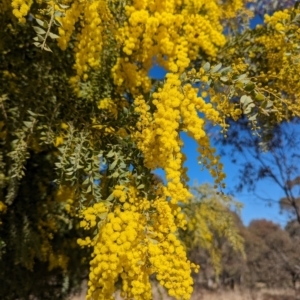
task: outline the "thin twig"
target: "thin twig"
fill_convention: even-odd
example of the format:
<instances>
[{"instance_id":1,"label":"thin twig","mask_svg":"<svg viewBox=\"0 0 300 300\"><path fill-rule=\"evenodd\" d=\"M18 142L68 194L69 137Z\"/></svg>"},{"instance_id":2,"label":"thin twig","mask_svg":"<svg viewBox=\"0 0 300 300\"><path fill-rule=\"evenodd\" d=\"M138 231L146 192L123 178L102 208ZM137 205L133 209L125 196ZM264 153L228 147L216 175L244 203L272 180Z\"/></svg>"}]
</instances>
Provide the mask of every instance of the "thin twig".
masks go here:
<instances>
[{"instance_id":1,"label":"thin twig","mask_svg":"<svg viewBox=\"0 0 300 300\"><path fill-rule=\"evenodd\" d=\"M41 47L41 48L43 51L46 45L46 41L50 32L51 27L54 20L55 12L55 7L53 3L53 9L51 17L50 22L48 25L48 28L46 33L45 38Z\"/></svg>"}]
</instances>

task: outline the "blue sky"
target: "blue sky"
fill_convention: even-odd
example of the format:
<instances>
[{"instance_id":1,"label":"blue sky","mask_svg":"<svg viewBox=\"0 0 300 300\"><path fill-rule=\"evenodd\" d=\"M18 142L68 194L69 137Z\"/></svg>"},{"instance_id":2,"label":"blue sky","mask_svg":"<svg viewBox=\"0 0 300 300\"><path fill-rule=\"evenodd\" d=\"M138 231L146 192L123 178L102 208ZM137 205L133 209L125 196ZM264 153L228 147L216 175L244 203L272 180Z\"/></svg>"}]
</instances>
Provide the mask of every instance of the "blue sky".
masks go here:
<instances>
[{"instance_id":1,"label":"blue sky","mask_svg":"<svg viewBox=\"0 0 300 300\"><path fill-rule=\"evenodd\" d=\"M257 183L256 193L262 197L269 198L274 201L264 201L258 198L254 194L246 193L248 192L238 193L234 192L235 199L243 203L243 208L241 214L242 219L244 224L247 225L254 219L268 219L279 224L283 227L286 223L287 217L281 214L279 206L276 201L283 197L283 192L276 186L266 180ZM198 163L197 143L191 138L184 134L182 138L184 142L183 152L186 154L187 158L186 166L188 167L188 175L190 179L189 185L207 183L213 184L213 179L206 169L202 170L200 165ZM228 155L222 156L221 161L224 166L224 170L227 175L225 180L226 186L225 193L233 191L238 179L238 165L236 165L231 162L231 158L228 150ZM159 175L163 176L163 172L158 171ZM218 151L218 146L216 146L216 147Z\"/></svg>"},{"instance_id":2,"label":"blue sky","mask_svg":"<svg viewBox=\"0 0 300 300\"><path fill-rule=\"evenodd\" d=\"M244 224L247 225L254 219L259 219L264 218L280 224L283 228L287 221L287 216L280 214L280 209L277 201L283 196L283 192L276 186L274 184L267 181L257 183L256 194L274 200L270 202L264 201L256 197L253 193L251 194L246 192L240 193L234 193L236 199L243 203L243 209L241 215ZM188 173L190 180L190 185L196 182L200 184L205 183L213 183L213 180L207 170L202 171L198 162L197 143L186 135L183 135L184 146L183 151L187 157L187 161L186 165L189 169ZM238 167L231 162L231 159L228 152L228 155L223 155L221 161L224 165L224 170L227 176L225 181L226 185L226 189L225 192L233 191L238 179ZM150 76L157 79L163 79L166 73L164 69L154 65L150 72ZM262 23L262 19L258 16L252 19L250 23L252 28ZM161 176L163 174L158 171Z\"/></svg>"}]
</instances>

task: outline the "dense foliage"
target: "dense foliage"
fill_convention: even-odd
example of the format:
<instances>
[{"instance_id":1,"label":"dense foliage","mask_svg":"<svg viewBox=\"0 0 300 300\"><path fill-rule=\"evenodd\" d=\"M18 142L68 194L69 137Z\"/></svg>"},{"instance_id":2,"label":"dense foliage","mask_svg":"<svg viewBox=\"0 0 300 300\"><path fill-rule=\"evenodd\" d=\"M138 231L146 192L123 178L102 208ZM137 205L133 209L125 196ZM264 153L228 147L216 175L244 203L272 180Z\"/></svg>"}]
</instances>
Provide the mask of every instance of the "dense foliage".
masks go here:
<instances>
[{"instance_id":1,"label":"dense foliage","mask_svg":"<svg viewBox=\"0 0 300 300\"><path fill-rule=\"evenodd\" d=\"M53 0L48 1L0 0L0 137L1 141L0 164L0 208L1 218L0 233L1 299L27 298L31 295L45 299L64 298L70 290L78 284L89 268L89 287L87 299L112 299L117 283L121 282L122 295L128 299L152 299L150 279L153 274L175 299L189 299L193 288L191 270L197 271L199 267L187 259L185 247L179 235L179 230L198 230L202 243L216 258L216 250L210 245L212 232L221 235L224 230L212 220L219 215L211 208L222 207L216 196L210 197L215 205L202 205L194 216L188 212L193 194L189 191L181 133L185 132L198 143L199 161L214 176L215 188L223 188L225 175L218 155L212 146L206 127L210 124L224 133L228 127L228 120L238 120L243 114L258 134L264 135L264 131L283 121L299 115L299 35L300 11L296 6L292 9L278 12L265 18L265 25L250 31L245 23L251 15L242 0L221 1L179 0L67 1ZM153 64L161 65L168 72L164 80L154 80L149 77L149 71ZM158 167L165 172L166 183L158 181L153 174ZM236 249L241 249L239 235L227 238ZM228 36L224 35L224 27L240 26L241 28ZM223 219L220 225L225 229L232 224ZM207 225L191 227L199 219Z\"/></svg>"}]
</instances>

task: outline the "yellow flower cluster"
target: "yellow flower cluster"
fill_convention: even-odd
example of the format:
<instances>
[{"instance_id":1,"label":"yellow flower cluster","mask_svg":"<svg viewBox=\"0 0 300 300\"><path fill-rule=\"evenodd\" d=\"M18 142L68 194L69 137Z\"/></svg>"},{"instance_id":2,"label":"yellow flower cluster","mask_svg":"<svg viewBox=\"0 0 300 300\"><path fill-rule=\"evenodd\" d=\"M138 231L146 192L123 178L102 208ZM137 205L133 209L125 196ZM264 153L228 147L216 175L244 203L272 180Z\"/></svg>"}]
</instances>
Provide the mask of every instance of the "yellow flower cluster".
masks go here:
<instances>
[{"instance_id":1,"label":"yellow flower cluster","mask_svg":"<svg viewBox=\"0 0 300 300\"><path fill-rule=\"evenodd\" d=\"M243 0L233 0L231 1L224 1L226 2L224 5L224 17L227 19L236 17L237 12L243 8L244 6ZM248 1L246 2L250 2L252 1Z\"/></svg>"},{"instance_id":2,"label":"yellow flower cluster","mask_svg":"<svg viewBox=\"0 0 300 300\"><path fill-rule=\"evenodd\" d=\"M118 29L118 33L116 37L123 54L118 60L112 71L115 82L118 86L124 85L129 88L131 93L136 94L141 86L144 91L149 91L151 86L149 81L148 72L153 62L153 58L166 69L174 73L182 73L189 65L191 60L196 59L200 49L208 55L214 57L219 47L225 44L225 38L222 33L222 27L220 23L224 8L218 4L218 1L198 1L194 0L180 1L164 0L157 2L150 0L134 0L131 5L125 7L128 20ZM231 7L235 11L241 7L241 1L234 1L235 4Z\"/></svg>"},{"instance_id":3,"label":"yellow flower cluster","mask_svg":"<svg viewBox=\"0 0 300 300\"><path fill-rule=\"evenodd\" d=\"M31 6L33 2L32 0L27 0L29 1L23 0L12 0L11 4L13 9L13 13L20 23L25 23L26 21L25 17L26 17L29 12Z\"/></svg>"},{"instance_id":4,"label":"yellow flower cluster","mask_svg":"<svg viewBox=\"0 0 300 300\"><path fill-rule=\"evenodd\" d=\"M4 202L0 201L0 214L6 213L7 209L7 204L6 206ZM0 225L2 225L2 222L0 217Z\"/></svg>"},{"instance_id":5,"label":"yellow flower cluster","mask_svg":"<svg viewBox=\"0 0 300 300\"><path fill-rule=\"evenodd\" d=\"M57 255L53 253L50 253L48 258L49 266L48 268L50 272L52 270L55 268L57 268L59 267L63 269L64 270L68 269L67 268L68 263L69 259L67 256L60 254Z\"/></svg>"},{"instance_id":6,"label":"yellow flower cluster","mask_svg":"<svg viewBox=\"0 0 300 300\"><path fill-rule=\"evenodd\" d=\"M149 247L150 262L156 270L157 274L156 277L160 284L168 290L168 294L176 299L182 299L186 300L190 299L193 290L192 286L193 282L192 278L187 276L190 272L190 267L195 268L196 272L198 271L198 266L195 265L186 260L186 256L184 248L173 234L169 234L165 240L161 243L157 244L150 244Z\"/></svg>"},{"instance_id":7,"label":"yellow flower cluster","mask_svg":"<svg viewBox=\"0 0 300 300\"><path fill-rule=\"evenodd\" d=\"M80 226L87 230L96 227L96 235L77 240L79 245L93 247L93 255L90 264L89 287L87 299L107 300L112 299L117 280L122 277L122 296L127 299L152 299L149 276L155 273L160 284L167 288L169 294L177 299L190 299L192 288L191 269L199 269L187 260L185 250L176 235L178 228L186 228L187 222L178 203L186 203L192 194L188 191L186 170L183 166L186 157L181 152L183 144L179 134L183 130L197 141L202 162L208 167L219 184L224 177L222 168L205 132L206 121L222 125L223 119L218 111L227 107L221 98L213 98L212 105L197 95L198 91L190 84L181 85L181 76L201 51L206 55L215 58L219 48L225 44L221 20L227 10L238 11L242 5L242 0L232 0L229 5L221 5L219 0L204 1L200 0L133 0L124 7L125 12L117 28L112 28L113 16L107 6L115 1L97 0L73 0L64 17L56 18L63 24L59 29L58 45L65 51L73 34L78 31L74 50L76 75L69 80L77 92L79 80L87 80L89 69L99 67L105 44L109 38L114 40L117 53L116 63L112 69L112 77L119 90L114 91L122 97L124 92L133 94L135 111L139 117L137 129L132 135L143 155L146 167L152 170L160 167L165 171L167 182L165 187L159 185L152 191L153 197L145 198L132 182L125 186L116 186L113 192L115 200L110 207L101 202L82 210ZM148 74L154 60L169 72L163 86L153 93L147 102L142 95L151 91L152 85ZM73 211L71 206L74 196L72 190L64 187L56 195L57 201L62 200L67 211ZM111 98L100 99L98 106L99 110L107 110L117 116L119 107ZM50 239L58 224L47 220L39 226ZM92 121L92 128L103 130L103 135L114 133L115 129L106 125L98 124L95 117ZM58 256L54 259L49 256L50 266L64 265L64 259ZM61 135L56 138L55 145L59 146L65 138ZM44 250L48 258L51 250L45 241ZM63 130L68 128L62 125Z\"/></svg>"},{"instance_id":8,"label":"yellow flower cluster","mask_svg":"<svg viewBox=\"0 0 300 300\"><path fill-rule=\"evenodd\" d=\"M206 119L214 123L222 123L218 112L210 103L206 103L204 99L197 96L197 90L189 84L181 87L181 82L178 75L169 73L167 77L166 81L163 87L153 94L153 103L157 109L152 116L149 112L149 107L142 97L137 97L135 101L135 111L141 116L137 125L139 131L133 134L139 148L143 152L146 166L152 169L161 168L166 172L167 186L164 196L171 197L171 203L186 202L190 195L185 185L185 177L183 167L184 158L181 152L182 142L179 135L180 130L184 130L197 141L201 155L201 160L209 167L216 166L216 170L211 173L216 179L216 183L220 183L224 179L225 175L222 171L222 166L214 154L210 146L209 140L205 132L205 120L199 117L198 113L203 113Z\"/></svg>"},{"instance_id":9,"label":"yellow flower cluster","mask_svg":"<svg viewBox=\"0 0 300 300\"><path fill-rule=\"evenodd\" d=\"M55 17L63 24L59 29L59 36L58 43L61 49L66 49L76 25L80 25L75 48L75 67L77 75L71 79L71 83L75 88L80 79L87 80L89 67L94 68L99 66L104 42L110 34L116 39L121 54L112 70L115 83L119 86L127 88L135 95L141 86L145 92L151 88L151 82L148 76L148 72L155 58L157 62L173 73L182 73L197 56L200 50L212 57L216 56L218 48L225 44L225 38L222 33L223 29L220 22L226 12L236 13L242 6L242 0L230 1L230 5L220 5L218 0L207 1L191 0L164 0L157 2L150 0L133 0L131 4L125 6L126 20L116 26L107 0L85 1L74 0L66 11L64 17ZM26 3L21 0L13 0L14 14L21 20L28 12L32 2ZM71 4L67 0L65 4Z\"/></svg>"},{"instance_id":10,"label":"yellow flower cluster","mask_svg":"<svg viewBox=\"0 0 300 300\"><path fill-rule=\"evenodd\" d=\"M1 200L0 202L0 213L5 213L7 209L7 207Z\"/></svg>"},{"instance_id":11,"label":"yellow flower cluster","mask_svg":"<svg viewBox=\"0 0 300 300\"><path fill-rule=\"evenodd\" d=\"M101 219L102 219L107 216L106 215L108 212L108 208L104 203L100 202L95 204L91 207L86 208L86 209L81 212L83 220L80 222L80 226L84 228L85 229L89 229L96 226L97 224L97 217Z\"/></svg>"},{"instance_id":12,"label":"yellow flower cluster","mask_svg":"<svg viewBox=\"0 0 300 300\"><path fill-rule=\"evenodd\" d=\"M191 268L198 272L199 267L186 260L186 255L185 250L176 236L177 228L179 227L184 228L187 223L185 219L185 215L181 212L181 208L177 205L165 201L164 188L162 191L162 197L155 200L152 206L156 211L153 216L153 225L151 229L153 233L153 237L156 237L157 243L152 243L149 245L150 263L154 266L158 281L168 290L169 294L177 299L190 299L190 295L192 292L192 285L193 283L189 275Z\"/></svg>"},{"instance_id":13,"label":"yellow flower cluster","mask_svg":"<svg viewBox=\"0 0 300 300\"><path fill-rule=\"evenodd\" d=\"M53 195L49 195L45 186L41 181L38 185L40 194L47 196L47 200L43 204L38 207L38 213L41 217L38 221L37 228L42 238L40 252L37 253L36 246L32 246L29 252L29 256L26 262L25 267L32 270L34 264L35 258L48 263L48 268L50 271L55 268L61 268L66 271L69 259L66 255L62 253L63 249L59 249L58 251L54 250L51 240L53 240L56 233L59 232L59 227L62 220L68 223L68 215L73 216L75 215L74 207L72 205L74 201L74 191L71 187L65 186L61 186L54 195L54 197L56 204L61 204L61 207L66 211L65 215L58 215L50 213L50 209L53 207ZM54 206L56 210L59 206Z\"/></svg>"},{"instance_id":14,"label":"yellow flower cluster","mask_svg":"<svg viewBox=\"0 0 300 300\"><path fill-rule=\"evenodd\" d=\"M223 171L223 165L219 161L220 157L215 155L215 149L211 147L209 137L205 134L205 120L207 120L211 121L213 124L217 124L222 125L223 120L219 116L219 111L223 111L218 107L216 108L211 104L215 102L211 100L211 103L206 103L202 98L197 96L197 90L193 88L189 83L183 87L183 91L185 95L185 99L182 103L181 108L182 122L185 130L187 130L188 134L192 136L198 144L198 151L200 154L199 161L209 170L211 175L215 178L215 183L219 184L223 181L225 177L225 173ZM198 112L203 113L205 117L204 121L204 119L199 118Z\"/></svg>"},{"instance_id":15,"label":"yellow flower cluster","mask_svg":"<svg viewBox=\"0 0 300 300\"><path fill-rule=\"evenodd\" d=\"M100 234L95 238L94 257L91 263L92 272L90 273L89 290L87 299L97 299L102 300L111 299L112 295L115 290L115 283L121 274L123 290L130 298L133 297L136 299L149 299L151 294L151 288L148 282L148 278L144 276L143 265L145 261L146 247L142 244L140 239L143 237L143 232L145 224L145 216L137 212L133 211L130 208L124 211L118 210L108 215L108 219L106 224L102 226Z\"/></svg>"},{"instance_id":16,"label":"yellow flower cluster","mask_svg":"<svg viewBox=\"0 0 300 300\"><path fill-rule=\"evenodd\" d=\"M171 201L175 204L180 201L185 202L190 195L187 189L181 181L181 169L183 157L181 151L182 142L179 137L180 107L182 101L184 97L180 90L180 81L176 75L168 74L166 83L163 88L153 94L153 103L157 109L152 117L147 112L149 108L143 99L139 97L135 100L136 111L140 114L141 118L137 124L139 131L134 134L134 138L137 140L137 144L141 151L143 152L146 166L152 169L159 168L163 168L166 173L167 185L166 196L171 197Z\"/></svg>"},{"instance_id":17,"label":"yellow flower cluster","mask_svg":"<svg viewBox=\"0 0 300 300\"><path fill-rule=\"evenodd\" d=\"M270 24L272 26L278 31L284 31L286 28L283 24L290 19L290 12L287 10L282 10L284 11L279 11L275 12L272 16L266 15L265 14L264 20L266 24Z\"/></svg>"},{"instance_id":18,"label":"yellow flower cluster","mask_svg":"<svg viewBox=\"0 0 300 300\"><path fill-rule=\"evenodd\" d=\"M54 143L55 147L58 147L63 144L64 140L64 137L60 135L61 136L57 136L55 139L55 142Z\"/></svg>"},{"instance_id":19,"label":"yellow flower cluster","mask_svg":"<svg viewBox=\"0 0 300 300\"><path fill-rule=\"evenodd\" d=\"M42 256L42 260L49 263L48 267L49 271L53 270L55 268L60 268L66 271L69 259L66 255L54 253L51 245L48 240L45 239L41 247ZM29 267L32 268L33 266L33 262L32 260L32 265Z\"/></svg>"},{"instance_id":20,"label":"yellow flower cluster","mask_svg":"<svg viewBox=\"0 0 300 300\"><path fill-rule=\"evenodd\" d=\"M291 43L290 40L286 38L286 33L292 31L296 31L297 36L300 33L296 25L290 22L291 14L291 10L285 10L276 12L271 16L265 14L265 23L275 30L275 32L260 36L261 37L256 38L256 42L262 44L266 47L267 52L267 56L270 61L272 60L277 62L274 67L270 66L270 70L273 71L284 59L286 64L288 59L285 54L297 48L298 45ZM298 8L297 12L299 13L300 11Z\"/></svg>"},{"instance_id":21,"label":"yellow flower cluster","mask_svg":"<svg viewBox=\"0 0 300 300\"><path fill-rule=\"evenodd\" d=\"M210 98L210 103L206 104L208 107L212 105L212 108L215 112L215 119L211 118L207 114L207 119L213 123L220 125L224 133L228 127L228 123L226 122L226 118L230 116L236 121L241 115L242 111L237 103L233 103L228 97L228 93L224 93L224 90L219 91L211 87L207 86L209 79L203 67L201 67L198 72L194 71L189 73L195 76L194 78L201 81L203 90L202 94L206 97L208 91ZM248 66L243 59L238 58L232 65L232 71L227 75L228 79L247 71ZM221 74L213 75L210 76L216 76L215 78L219 79L220 75ZM205 144L209 145L209 139ZM224 173L222 176L220 172L220 176L224 178ZM220 169L217 173L221 171ZM210 171L214 173L214 171Z\"/></svg>"},{"instance_id":22,"label":"yellow flower cluster","mask_svg":"<svg viewBox=\"0 0 300 300\"><path fill-rule=\"evenodd\" d=\"M101 109L109 111L114 117L116 119L118 115L118 107L114 101L112 99L108 98L104 98L99 101L98 108Z\"/></svg>"},{"instance_id":23,"label":"yellow flower cluster","mask_svg":"<svg viewBox=\"0 0 300 300\"><path fill-rule=\"evenodd\" d=\"M100 66L100 57L102 52L103 44L105 37L105 31L112 21L112 15L107 5L107 1L103 0L89 1L81 1L75 0L67 11L64 17L58 18L62 25L59 29L59 36L58 43L61 49L65 50L68 44L72 34L75 30L75 25L79 22L80 26L80 30L76 38L78 40L75 44L75 63L74 67L76 71L77 75L71 78L70 82L74 87L76 92L78 90L77 83L82 79L87 81L89 68L96 68Z\"/></svg>"},{"instance_id":24,"label":"yellow flower cluster","mask_svg":"<svg viewBox=\"0 0 300 300\"><path fill-rule=\"evenodd\" d=\"M300 83L298 75L300 71L298 46L299 48L300 31L298 27L291 19L292 10L286 10L282 11L278 11L271 16L265 15L265 22L274 30L256 38L255 42L264 46L268 65L268 74L262 73L256 79L261 82L263 91L267 91L274 99L274 105L279 112L277 115L277 120L280 121L285 118L286 110L287 108L293 115L297 115L300 111L299 104L291 99L285 100L278 91L283 91L287 94L295 95L296 99L300 96ZM299 15L300 9L296 9L294 12ZM271 90L268 84L268 82L272 82ZM295 36L289 36L292 31ZM273 64L275 60L277 64Z\"/></svg>"},{"instance_id":25,"label":"yellow flower cluster","mask_svg":"<svg viewBox=\"0 0 300 300\"><path fill-rule=\"evenodd\" d=\"M65 13L65 17L61 18L57 18L62 24L62 25L59 29L59 33L60 37L58 40L58 44L61 49L64 50L66 49L70 40L72 34L75 29L75 24L78 20L80 16L83 11L84 6L81 2L77 1L74 1L71 6L67 9Z\"/></svg>"},{"instance_id":26,"label":"yellow flower cluster","mask_svg":"<svg viewBox=\"0 0 300 300\"><path fill-rule=\"evenodd\" d=\"M249 66L248 65L245 61L245 59L243 58L237 58L231 65L232 69L232 73L240 74L247 71Z\"/></svg>"},{"instance_id":27,"label":"yellow flower cluster","mask_svg":"<svg viewBox=\"0 0 300 300\"><path fill-rule=\"evenodd\" d=\"M218 275L221 271L222 264L221 266L222 253L219 245L212 240L219 237L226 238L233 249L243 253L243 240L234 224L234 220L230 212L229 208L234 202L229 198L217 195L215 190L208 185L204 185L194 190L194 197L190 200L188 205L183 209L188 218L187 231L184 236L184 240L185 244L192 248L198 246L209 251L213 266Z\"/></svg>"},{"instance_id":28,"label":"yellow flower cluster","mask_svg":"<svg viewBox=\"0 0 300 300\"><path fill-rule=\"evenodd\" d=\"M138 191L134 185L124 186L120 185L115 187L113 194L116 200L112 211L108 213L106 218L98 224L98 233L93 239L79 240L81 246L93 246L93 257L90 263L91 267L87 299L93 299L102 300L112 299L118 277L122 277L122 296L126 299L132 299L143 300L152 298L151 284L149 280L150 275L155 274L160 283L168 290L170 295L178 299L190 299L192 288L191 267L198 271L198 267L187 260L185 250L176 236L177 224L176 220L180 220L182 226L186 224L180 208L166 201L165 197L158 197L151 201L140 196ZM95 226L95 218L105 210L105 205L99 203L83 212L84 220ZM163 189L160 185L158 195L163 195ZM82 228L89 229L86 223L81 223Z\"/></svg>"}]
</instances>

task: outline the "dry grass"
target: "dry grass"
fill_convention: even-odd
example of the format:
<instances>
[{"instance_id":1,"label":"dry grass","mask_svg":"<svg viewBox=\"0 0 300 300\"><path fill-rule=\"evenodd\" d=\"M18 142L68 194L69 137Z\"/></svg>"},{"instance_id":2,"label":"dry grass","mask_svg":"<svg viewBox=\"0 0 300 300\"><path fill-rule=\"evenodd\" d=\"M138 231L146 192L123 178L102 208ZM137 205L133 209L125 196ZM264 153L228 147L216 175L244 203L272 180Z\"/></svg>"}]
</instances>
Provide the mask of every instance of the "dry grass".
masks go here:
<instances>
[{"instance_id":1,"label":"dry grass","mask_svg":"<svg viewBox=\"0 0 300 300\"><path fill-rule=\"evenodd\" d=\"M239 291L241 290L231 291L220 291L212 292L204 291L193 294L192 300L249 300L296 300L300 299L295 297L295 292L291 290L274 290L267 289L263 290L247 290Z\"/></svg>"},{"instance_id":2,"label":"dry grass","mask_svg":"<svg viewBox=\"0 0 300 300\"><path fill-rule=\"evenodd\" d=\"M196 289L193 294L191 300L300 300L300 290L296 296L295 291L291 290L283 289L271 289L249 290L227 290L223 290L211 291ZM161 287L155 286L153 288L153 300L174 300L174 298L169 297ZM85 300L85 294L86 288L84 288L81 295L77 295L70 298L70 300ZM115 299L118 300L122 300L118 292Z\"/></svg>"}]
</instances>

